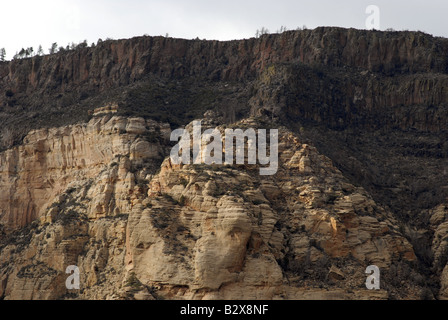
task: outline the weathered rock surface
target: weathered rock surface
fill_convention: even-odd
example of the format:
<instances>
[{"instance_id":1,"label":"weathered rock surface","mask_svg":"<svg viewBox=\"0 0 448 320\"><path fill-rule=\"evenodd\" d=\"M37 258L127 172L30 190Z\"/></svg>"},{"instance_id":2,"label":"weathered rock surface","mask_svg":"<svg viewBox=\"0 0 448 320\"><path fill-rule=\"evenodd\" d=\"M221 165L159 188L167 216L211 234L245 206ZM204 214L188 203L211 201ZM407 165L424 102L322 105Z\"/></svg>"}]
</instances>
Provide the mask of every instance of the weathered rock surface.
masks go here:
<instances>
[{"instance_id":1,"label":"weathered rock surface","mask_svg":"<svg viewBox=\"0 0 448 320\"><path fill-rule=\"evenodd\" d=\"M238 41L222 42L149 37L103 42L94 47L0 64L0 139L0 298L9 299L232 299L379 299L446 298L448 294L446 203L448 188L447 100L448 40L417 32L372 32L334 28L320 28ZM280 131L280 166L276 176L261 177L257 166L173 165L169 159L169 131L204 115L207 127L220 125L264 128L285 126ZM365 268L373 263L381 268L381 291L365 290ZM66 267L77 264L81 272L81 291L65 290Z\"/></svg>"},{"instance_id":2,"label":"weathered rock surface","mask_svg":"<svg viewBox=\"0 0 448 320\"><path fill-rule=\"evenodd\" d=\"M133 146L138 145L137 132L143 131L147 123L141 119L126 119L115 117L95 118L81 131L79 127L49 130L47 134L58 138L59 144L50 139L53 151L62 145L61 141L69 141L72 152L85 152L83 157L85 164L74 168L69 160L48 162L55 157L48 151L45 156L28 158L27 166L37 166L37 177L59 173L58 182L46 190L47 197L40 197L35 217L41 220L2 238L1 296L7 299L54 299L62 296L95 299L146 299L158 297L173 299L303 299L311 298L362 299L387 298L388 290L373 293L363 289L366 277L364 270L370 264L378 265L385 273L396 262L416 263L416 258L412 246L400 232L399 224L388 211L377 205L363 189L351 185L326 157L319 154L314 147L301 143L297 137L285 129L280 130L279 171L275 176L260 176L257 166L172 165L170 158L165 159L158 174L149 174L150 163L142 160L155 161L157 154L147 153L133 157ZM65 288L65 269L70 265L79 266L81 273L81 290L71 294ZM20 155L32 146L36 132L26 138L26 144L15 152ZM89 140L101 141L102 152L89 152ZM17 170L15 180L19 186L22 179L20 172L27 173L25 181L32 181L32 171ZM40 163L62 163L61 167L42 172ZM34 201L29 192L15 194L18 202ZM257 121L247 120L239 124L244 127L256 127ZM416 293L412 290L400 288L402 296L411 297ZM6 219L10 228L20 226L17 220ZM86 132L73 139L73 130ZM22 216L26 223L29 212L23 209ZM18 211L7 216L21 217ZM138 169L132 169L135 163L141 164ZM20 158L5 157L3 161ZM149 143L143 150L151 150ZM139 177L146 179L137 183Z\"/></svg>"},{"instance_id":3,"label":"weathered rock surface","mask_svg":"<svg viewBox=\"0 0 448 320\"><path fill-rule=\"evenodd\" d=\"M319 64L335 67L345 66L374 72L397 73L423 73L430 72L446 74L448 65L445 53L448 47L448 40L441 38L435 38L423 33L411 32L370 32L362 30L322 27L313 30L291 31L278 35L265 35L258 39L251 39L220 42L216 41L187 40L159 37L143 37L114 41L105 41L92 48L85 48L77 51L16 61L0 65L0 78L3 84L8 84L15 90L23 92L33 92L48 88L61 89L86 86L105 88L112 86L122 86L143 78L147 72L165 77L202 76L225 80L241 80L253 77L261 70L277 62L301 62L307 65Z\"/></svg>"},{"instance_id":4,"label":"weathered rock surface","mask_svg":"<svg viewBox=\"0 0 448 320\"><path fill-rule=\"evenodd\" d=\"M88 205L87 217L93 218L119 214L130 211L130 203L124 200L129 196L129 192L135 185L135 176L129 171L149 161L156 163L162 159L162 148L160 143L151 143L140 137L160 129L157 123L139 118L128 118L107 116L93 119L87 124L57 128L36 130L29 133L24 140L23 144L0 154L0 221L8 229L23 227L37 219L41 219L46 222L51 222L51 216L58 213L57 210L47 210L56 200L63 201L67 196L67 192L78 187L80 183L90 183L94 180L102 182L100 186L94 185L85 196L93 199ZM162 126L165 134L159 131L161 140L166 139L166 127Z\"/></svg>"}]
</instances>

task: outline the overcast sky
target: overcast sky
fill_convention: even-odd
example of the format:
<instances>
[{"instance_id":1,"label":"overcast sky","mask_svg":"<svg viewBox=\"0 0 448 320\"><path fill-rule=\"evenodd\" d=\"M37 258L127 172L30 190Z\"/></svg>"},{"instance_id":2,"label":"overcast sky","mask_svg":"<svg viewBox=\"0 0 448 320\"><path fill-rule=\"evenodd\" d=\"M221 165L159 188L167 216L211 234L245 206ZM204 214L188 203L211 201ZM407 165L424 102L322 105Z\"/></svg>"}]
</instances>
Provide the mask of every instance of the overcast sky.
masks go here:
<instances>
[{"instance_id":1,"label":"overcast sky","mask_svg":"<svg viewBox=\"0 0 448 320\"><path fill-rule=\"evenodd\" d=\"M0 48L6 47L8 59L23 47L38 47L41 43L46 54L53 41L65 47L68 43L88 40L89 45L99 39L111 38L116 39L145 35L168 35L172 37L228 40L254 37L257 28L266 27L273 33L282 26L292 29L306 25L309 29L321 26L338 26L365 29L367 16L366 11L367 5L377 5L380 10L380 30L392 28L396 30L420 30L438 36L448 37L448 0L406 1L388 0L305 0L226 0L215 1L210 0L45 0L1 0L0 13Z\"/></svg>"}]
</instances>

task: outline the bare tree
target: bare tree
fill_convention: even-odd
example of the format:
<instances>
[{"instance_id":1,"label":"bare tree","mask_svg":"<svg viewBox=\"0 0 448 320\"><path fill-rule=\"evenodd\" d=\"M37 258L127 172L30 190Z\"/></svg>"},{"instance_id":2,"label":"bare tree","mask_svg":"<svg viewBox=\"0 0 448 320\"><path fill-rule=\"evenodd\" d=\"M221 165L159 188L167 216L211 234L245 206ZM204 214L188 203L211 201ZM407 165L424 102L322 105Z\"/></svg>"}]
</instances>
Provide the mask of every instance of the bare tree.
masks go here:
<instances>
[{"instance_id":1,"label":"bare tree","mask_svg":"<svg viewBox=\"0 0 448 320\"><path fill-rule=\"evenodd\" d=\"M277 33L282 33L287 31L287 28L285 26L281 26L279 30L277 30Z\"/></svg>"},{"instance_id":2,"label":"bare tree","mask_svg":"<svg viewBox=\"0 0 448 320\"><path fill-rule=\"evenodd\" d=\"M263 27L262 26L261 30L258 30L257 28L256 33L256 38L257 38L261 36L269 33L269 30L267 28Z\"/></svg>"},{"instance_id":3,"label":"bare tree","mask_svg":"<svg viewBox=\"0 0 448 320\"><path fill-rule=\"evenodd\" d=\"M44 55L43 49L41 45L40 44L37 51L37 55L40 56Z\"/></svg>"},{"instance_id":4,"label":"bare tree","mask_svg":"<svg viewBox=\"0 0 448 320\"><path fill-rule=\"evenodd\" d=\"M58 45L55 41L55 44L54 42L49 50L49 53L52 54L56 53L57 51Z\"/></svg>"},{"instance_id":5,"label":"bare tree","mask_svg":"<svg viewBox=\"0 0 448 320\"><path fill-rule=\"evenodd\" d=\"M260 32L261 35L264 35L269 33L269 30L267 28L263 27L262 28Z\"/></svg>"}]
</instances>

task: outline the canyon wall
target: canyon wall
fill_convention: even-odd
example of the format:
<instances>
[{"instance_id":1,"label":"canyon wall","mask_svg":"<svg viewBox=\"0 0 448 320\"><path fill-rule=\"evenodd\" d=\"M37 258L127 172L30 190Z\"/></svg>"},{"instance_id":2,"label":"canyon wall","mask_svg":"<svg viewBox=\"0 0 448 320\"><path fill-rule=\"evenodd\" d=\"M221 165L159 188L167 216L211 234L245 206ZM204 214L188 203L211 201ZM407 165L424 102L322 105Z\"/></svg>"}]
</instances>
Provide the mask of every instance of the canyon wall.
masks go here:
<instances>
[{"instance_id":1,"label":"canyon wall","mask_svg":"<svg viewBox=\"0 0 448 320\"><path fill-rule=\"evenodd\" d=\"M24 145L4 154L17 154L16 158L6 157L2 163L10 180L2 182L2 208L11 203L25 204L9 207L2 221L18 230L2 236L0 276L0 295L5 299L54 299L58 298L107 299L305 299L379 299L388 297L388 291L372 292L364 288L366 265L375 264L382 268L385 280L396 275L386 273L392 266L404 263L415 264L417 259L411 245L401 232L398 221L388 211L377 205L365 190L350 184L328 158L319 154L314 147L301 143L297 136L285 129L280 131L279 158L279 172L273 176L260 176L258 166L173 165L168 157L163 162L158 173L151 174L151 167L158 159L160 144L151 144L135 134L144 132L148 123L143 119L130 119L108 116L94 118L84 127L75 126L29 133ZM71 265L79 266L81 275L81 290L71 291L65 289L65 268ZM420 286L389 286L389 290L401 296L414 297L419 295ZM249 119L238 124L242 127L258 127L259 123ZM23 154L32 147L35 153L27 157ZM49 182L45 187L36 183L41 181ZM8 181L14 181L14 194Z\"/></svg>"},{"instance_id":2,"label":"canyon wall","mask_svg":"<svg viewBox=\"0 0 448 320\"><path fill-rule=\"evenodd\" d=\"M448 61L446 53L448 49L448 40L414 32L382 32L335 28L318 28L313 30L291 31L244 40L224 41L187 40L159 37L140 37L122 40L100 42L97 46L57 54L14 61L0 64L0 86L9 87L14 91L31 92L46 90L62 91L72 87L89 86L93 88L104 88L112 86L122 86L141 79L148 73L169 78L192 76L220 80L241 80L254 78L259 71L274 63L283 62L298 62L308 65L323 65L331 67L344 67L396 75L397 73L447 73Z\"/></svg>"},{"instance_id":3,"label":"canyon wall","mask_svg":"<svg viewBox=\"0 0 448 320\"><path fill-rule=\"evenodd\" d=\"M381 299L446 298L448 292L445 226L448 172L447 115L448 40L417 32L385 32L335 28L320 28L225 42L149 37L100 42L95 46L50 55L0 63L0 139L0 299ZM202 119L208 127L280 128L279 173L261 178L258 166L173 165L169 159L169 133L178 126L189 124L192 119ZM381 268L383 284L380 291L365 290L365 268L373 263ZM81 268L81 289L73 291L65 289L65 270L71 264Z\"/></svg>"}]
</instances>

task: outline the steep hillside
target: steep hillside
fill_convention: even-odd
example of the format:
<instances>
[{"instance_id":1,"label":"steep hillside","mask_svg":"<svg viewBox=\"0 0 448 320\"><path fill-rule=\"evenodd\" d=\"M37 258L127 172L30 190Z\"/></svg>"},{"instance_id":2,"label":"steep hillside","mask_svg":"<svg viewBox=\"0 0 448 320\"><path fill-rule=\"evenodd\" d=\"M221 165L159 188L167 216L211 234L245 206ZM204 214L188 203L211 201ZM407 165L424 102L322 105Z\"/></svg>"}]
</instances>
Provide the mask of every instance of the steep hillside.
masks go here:
<instances>
[{"instance_id":1,"label":"steep hillside","mask_svg":"<svg viewBox=\"0 0 448 320\"><path fill-rule=\"evenodd\" d=\"M15 61L0 63L0 150L0 297L7 299L107 298L116 299L199 299L272 298L295 299L321 298L378 299L446 298L448 290L448 255L445 226L448 185L447 105L448 101L448 40L416 32L385 32L335 28L319 28L263 36L256 39L223 42L150 37L103 42L93 47ZM207 128L280 128L279 172L273 176L262 177L255 166L172 165L168 158L171 147L170 132L196 119L202 119ZM364 269L374 263L382 269L382 291L366 291ZM69 292L65 287L65 267L76 264L81 270L81 290Z\"/></svg>"}]
</instances>

